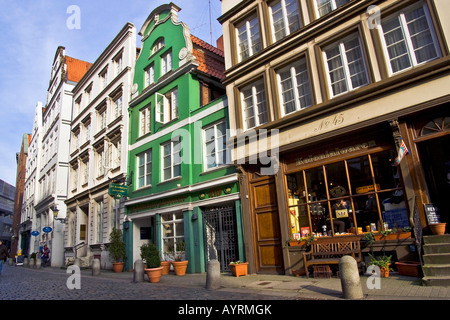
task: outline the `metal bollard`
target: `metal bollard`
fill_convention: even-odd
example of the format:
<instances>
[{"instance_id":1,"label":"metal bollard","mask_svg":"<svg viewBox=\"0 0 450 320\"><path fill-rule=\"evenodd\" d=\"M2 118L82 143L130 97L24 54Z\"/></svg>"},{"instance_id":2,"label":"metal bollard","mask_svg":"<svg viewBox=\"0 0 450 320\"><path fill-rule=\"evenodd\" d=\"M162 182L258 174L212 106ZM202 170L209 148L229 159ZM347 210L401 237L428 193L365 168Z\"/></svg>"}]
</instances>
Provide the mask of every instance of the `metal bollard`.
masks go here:
<instances>
[{"instance_id":1,"label":"metal bollard","mask_svg":"<svg viewBox=\"0 0 450 320\"><path fill-rule=\"evenodd\" d=\"M100 275L100 260L96 258L95 258L92 263L92 276L96 276Z\"/></svg>"},{"instance_id":2,"label":"metal bollard","mask_svg":"<svg viewBox=\"0 0 450 320\"><path fill-rule=\"evenodd\" d=\"M360 278L356 260L351 256L343 256L339 262L339 269L341 281L341 284L345 300L346 299L362 299L363 297L362 287L360 282Z\"/></svg>"},{"instance_id":3,"label":"metal bollard","mask_svg":"<svg viewBox=\"0 0 450 320\"><path fill-rule=\"evenodd\" d=\"M134 266L134 277L133 281L136 282L143 282L144 280L144 264L142 260L136 260Z\"/></svg>"},{"instance_id":4,"label":"metal bollard","mask_svg":"<svg viewBox=\"0 0 450 320\"><path fill-rule=\"evenodd\" d=\"M215 290L220 288L220 262L217 260L209 260L207 264L206 286L206 289L211 290Z\"/></svg>"}]
</instances>

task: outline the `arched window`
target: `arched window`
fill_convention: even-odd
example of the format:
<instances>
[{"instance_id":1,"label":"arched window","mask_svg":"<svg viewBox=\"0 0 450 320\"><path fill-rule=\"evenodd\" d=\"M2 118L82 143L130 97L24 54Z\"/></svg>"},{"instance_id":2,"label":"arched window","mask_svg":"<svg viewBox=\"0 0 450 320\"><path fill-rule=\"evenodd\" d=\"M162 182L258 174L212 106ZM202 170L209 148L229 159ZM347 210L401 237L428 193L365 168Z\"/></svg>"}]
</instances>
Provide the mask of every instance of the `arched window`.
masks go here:
<instances>
[{"instance_id":1,"label":"arched window","mask_svg":"<svg viewBox=\"0 0 450 320\"><path fill-rule=\"evenodd\" d=\"M421 128L420 136L424 136L441 132L450 130L450 117L443 117L441 118L437 118L431 121L424 125L422 129Z\"/></svg>"},{"instance_id":2,"label":"arched window","mask_svg":"<svg viewBox=\"0 0 450 320\"><path fill-rule=\"evenodd\" d=\"M153 54L160 50L160 49L164 47L165 41L164 43L164 38L160 37L162 38L158 38L155 42L152 47L152 51L151 53Z\"/></svg>"}]
</instances>

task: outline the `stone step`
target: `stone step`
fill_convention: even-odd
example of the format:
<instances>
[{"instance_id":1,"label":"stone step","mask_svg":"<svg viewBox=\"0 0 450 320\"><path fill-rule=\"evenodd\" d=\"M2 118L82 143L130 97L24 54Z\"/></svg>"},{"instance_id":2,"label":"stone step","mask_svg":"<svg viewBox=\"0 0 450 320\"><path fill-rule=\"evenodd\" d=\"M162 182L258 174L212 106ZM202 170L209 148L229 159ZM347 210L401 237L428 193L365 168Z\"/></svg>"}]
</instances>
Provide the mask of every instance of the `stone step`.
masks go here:
<instances>
[{"instance_id":1,"label":"stone step","mask_svg":"<svg viewBox=\"0 0 450 320\"><path fill-rule=\"evenodd\" d=\"M437 253L433 254L427 254L423 256L423 260L425 265L432 264L450 264L450 253Z\"/></svg>"},{"instance_id":2,"label":"stone step","mask_svg":"<svg viewBox=\"0 0 450 320\"><path fill-rule=\"evenodd\" d=\"M424 276L427 277L450 277L450 264L424 264L422 268Z\"/></svg>"},{"instance_id":3,"label":"stone step","mask_svg":"<svg viewBox=\"0 0 450 320\"><path fill-rule=\"evenodd\" d=\"M450 244L437 243L433 244L427 244L423 246L424 252L425 254L444 253L450 253Z\"/></svg>"},{"instance_id":4,"label":"stone step","mask_svg":"<svg viewBox=\"0 0 450 320\"><path fill-rule=\"evenodd\" d=\"M437 286L450 287L450 276L446 277L442 276L443 277L437 277L430 276L422 278L422 281L423 285L428 286Z\"/></svg>"},{"instance_id":5,"label":"stone step","mask_svg":"<svg viewBox=\"0 0 450 320\"><path fill-rule=\"evenodd\" d=\"M450 245L450 234L445 234L443 235L435 235L423 236L424 243L427 244L434 244L438 243L442 244L446 244Z\"/></svg>"}]
</instances>

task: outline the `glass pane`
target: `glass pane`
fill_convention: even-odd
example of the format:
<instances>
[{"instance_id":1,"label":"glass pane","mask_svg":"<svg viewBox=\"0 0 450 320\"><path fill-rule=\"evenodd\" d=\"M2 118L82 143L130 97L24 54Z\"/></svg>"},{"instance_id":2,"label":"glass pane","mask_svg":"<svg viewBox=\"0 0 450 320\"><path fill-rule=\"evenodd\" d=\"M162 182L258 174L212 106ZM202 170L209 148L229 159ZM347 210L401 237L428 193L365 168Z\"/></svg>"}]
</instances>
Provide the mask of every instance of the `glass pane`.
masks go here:
<instances>
[{"instance_id":1,"label":"glass pane","mask_svg":"<svg viewBox=\"0 0 450 320\"><path fill-rule=\"evenodd\" d=\"M378 190L393 189L401 186L399 167L395 165L395 155L394 150L389 150L377 154L371 155L371 159L373 167L374 174L376 185Z\"/></svg>"},{"instance_id":2,"label":"glass pane","mask_svg":"<svg viewBox=\"0 0 450 320\"><path fill-rule=\"evenodd\" d=\"M372 176L368 156L364 156L356 158L347 160L347 162L352 189L352 194L359 194L374 191Z\"/></svg>"},{"instance_id":3,"label":"glass pane","mask_svg":"<svg viewBox=\"0 0 450 320\"><path fill-rule=\"evenodd\" d=\"M168 238L170 239L163 239L163 253L165 257L169 259L174 259L172 258L174 257L168 256L169 252L173 252L174 248L174 239L172 238Z\"/></svg>"},{"instance_id":4,"label":"glass pane","mask_svg":"<svg viewBox=\"0 0 450 320\"><path fill-rule=\"evenodd\" d=\"M171 223L166 223L162 225L163 237L171 237L175 234L172 233L174 232L173 228L173 224Z\"/></svg>"},{"instance_id":5,"label":"glass pane","mask_svg":"<svg viewBox=\"0 0 450 320\"><path fill-rule=\"evenodd\" d=\"M324 174L322 167L314 168L305 171L308 195L308 202L315 201L326 200L327 198L326 187L325 183Z\"/></svg>"},{"instance_id":6,"label":"glass pane","mask_svg":"<svg viewBox=\"0 0 450 320\"><path fill-rule=\"evenodd\" d=\"M175 232L176 230L175 236L179 237L180 236L184 236L184 224L180 222L181 223L176 223L175 226Z\"/></svg>"},{"instance_id":7,"label":"glass pane","mask_svg":"<svg viewBox=\"0 0 450 320\"><path fill-rule=\"evenodd\" d=\"M311 220L312 232L321 235L328 235L328 228L326 225L326 219L329 215L328 209L328 205L327 201L324 202L316 203L309 205Z\"/></svg>"},{"instance_id":8,"label":"glass pane","mask_svg":"<svg viewBox=\"0 0 450 320\"><path fill-rule=\"evenodd\" d=\"M354 227L353 214L351 205L350 198L338 199L340 200L333 201L332 206L332 219L334 234L341 234L346 233L353 230L349 228ZM327 225L331 230L331 221L327 218Z\"/></svg>"},{"instance_id":9,"label":"glass pane","mask_svg":"<svg viewBox=\"0 0 450 320\"><path fill-rule=\"evenodd\" d=\"M336 198L345 196L349 194L348 182L346 172L345 165L343 161L326 165L327 180L330 198Z\"/></svg>"},{"instance_id":10,"label":"glass pane","mask_svg":"<svg viewBox=\"0 0 450 320\"><path fill-rule=\"evenodd\" d=\"M358 233L370 232L371 230L378 229L380 225L379 219L378 206L377 206L375 194L368 194L370 195L361 196L353 198L354 205L356 216L357 221Z\"/></svg>"},{"instance_id":11,"label":"glass pane","mask_svg":"<svg viewBox=\"0 0 450 320\"><path fill-rule=\"evenodd\" d=\"M405 199L402 190L395 190L397 191L383 193L379 195L380 205L382 213L383 221L387 225L387 229L401 228L410 227L409 222L408 213L406 208Z\"/></svg>"},{"instance_id":12,"label":"glass pane","mask_svg":"<svg viewBox=\"0 0 450 320\"><path fill-rule=\"evenodd\" d=\"M293 238L299 238L303 236L306 236L311 233L307 211L305 204L298 206L290 206L289 208L290 214L290 218L291 234Z\"/></svg>"},{"instance_id":13,"label":"glass pane","mask_svg":"<svg viewBox=\"0 0 450 320\"><path fill-rule=\"evenodd\" d=\"M294 32L300 29L300 20L297 2L297 0L286 0L286 7L287 17L289 28L289 34Z\"/></svg>"},{"instance_id":14,"label":"glass pane","mask_svg":"<svg viewBox=\"0 0 450 320\"><path fill-rule=\"evenodd\" d=\"M181 167L180 165L177 165L175 166L174 167L173 173L174 171L174 177L182 176L181 175Z\"/></svg>"}]
</instances>

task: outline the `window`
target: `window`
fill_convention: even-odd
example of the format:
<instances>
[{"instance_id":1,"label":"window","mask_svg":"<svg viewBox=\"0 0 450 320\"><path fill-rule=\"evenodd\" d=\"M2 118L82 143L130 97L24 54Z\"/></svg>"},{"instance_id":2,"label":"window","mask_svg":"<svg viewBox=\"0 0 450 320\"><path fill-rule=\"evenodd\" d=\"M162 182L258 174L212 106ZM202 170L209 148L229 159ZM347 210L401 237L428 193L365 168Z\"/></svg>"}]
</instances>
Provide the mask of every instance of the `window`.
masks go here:
<instances>
[{"instance_id":1,"label":"window","mask_svg":"<svg viewBox=\"0 0 450 320\"><path fill-rule=\"evenodd\" d=\"M352 0L316 0L316 9L319 17L321 17L338 8L342 6L351 1Z\"/></svg>"},{"instance_id":2,"label":"window","mask_svg":"<svg viewBox=\"0 0 450 320\"><path fill-rule=\"evenodd\" d=\"M330 93L332 97L358 88L368 84L369 82L368 75L364 59L361 42L359 37L357 34L353 34L324 48L323 52L327 74L328 81L330 88Z\"/></svg>"},{"instance_id":3,"label":"window","mask_svg":"<svg viewBox=\"0 0 450 320\"><path fill-rule=\"evenodd\" d=\"M103 200L100 200L96 202L97 206L96 205L97 215L97 243L102 243L103 241Z\"/></svg>"},{"instance_id":4,"label":"window","mask_svg":"<svg viewBox=\"0 0 450 320\"><path fill-rule=\"evenodd\" d=\"M120 96L113 100L113 106L114 120L122 115L122 107L123 105L122 100L122 96Z\"/></svg>"},{"instance_id":5,"label":"window","mask_svg":"<svg viewBox=\"0 0 450 320\"><path fill-rule=\"evenodd\" d=\"M114 58L113 63L115 72L115 76L119 75L119 74L122 70L122 54L121 54Z\"/></svg>"},{"instance_id":6,"label":"window","mask_svg":"<svg viewBox=\"0 0 450 320\"><path fill-rule=\"evenodd\" d=\"M105 67L105 70L100 73L99 78L100 76L100 81L101 89L102 91L105 87L106 89L107 83L107 70Z\"/></svg>"},{"instance_id":7,"label":"window","mask_svg":"<svg viewBox=\"0 0 450 320\"><path fill-rule=\"evenodd\" d=\"M285 115L298 110L306 108L312 105L312 98L306 59L307 58L302 58L302 59L285 68L280 69L277 73L278 84L280 93L280 103L282 107L282 114Z\"/></svg>"},{"instance_id":8,"label":"window","mask_svg":"<svg viewBox=\"0 0 450 320\"><path fill-rule=\"evenodd\" d=\"M166 123L175 119L178 118L178 93L177 88L168 93L164 94L156 93L156 122L162 123Z\"/></svg>"},{"instance_id":9,"label":"window","mask_svg":"<svg viewBox=\"0 0 450 320\"><path fill-rule=\"evenodd\" d=\"M259 30L259 24L258 19L256 16L249 19L238 25L237 24L236 33L238 52L238 61L240 62L245 59L260 51L261 49L261 42Z\"/></svg>"},{"instance_id":10,"label":"window","mask_svg":"<svg viewBox=\"0 0 450 320\"><path fill-rule=\"evenodd\" d=\"M82 166L82 170L83 170L82 174L83 174L82 180L82 184L83 186L87 184L88 184L89 176L89 161L87 160L88 161L83 161Z\"/></svg>"},{"instance_id":11,"label":"window","mask_svg":"<svg viewBox=\"0 0 450 320\"><path fill-rule=\"evenodd\" d=\"M153 46L152 49L152 54L156 53L159 50L164 47L165 44L164 39L165 38L160 38L160 40L159 38Z\"/></svg>"},{"instance_id":12,"label":"window","mask_svg":"<svg viewBox=\"0 0 450 320\"><path fill-rule=\"evenodd\" d=\"M161 214L161 230L163 249L163 254L165 254L176 251L179 251L181 246L180 246L184 241L184 230L183 213L182 212L178 213ZM167 257L170 258L174 257Z\"/></svg>"},{"instance_id":13,"label":"window","mask_svg":"<svg viewBox=\"0 0 450 320\"><path fill-rule=\"evenodd\" d=\"M122 153L121 146L121 142L120 137L114 141L108 143L108 150L106 162L108 167L112 169L115 169L120 167L121 163L121 151Z\"/></svg>"},{"instance_id":14,"label":"window","mask_svg":"<svg viewBox=\"0 0 450 320\"><path fill-rule=\"evenodd\" d=\"M410 7L388 18L382 20L381 26L382 38L385 54L389 61L389 72L392 74L427 62L440 57L440 51L437 39L433 28L432 23L428 9L424 3L423 5Z\"/></svg>"},{"instance_id":15,"label":"window","mask_svg":"<svg viewBox=\"0 0 450 320\"><path fill-rule=\"evenodd\" d=\"M72 180L72 190L76 190L78 185L78 166L76 165L77 166L72 166L71 174Z\"/></svg>"},{"instance_id":16,"label":"window","mask_svg":"<svg viewBox=\"0 0 450 320\"><path fill-rule=\"evenodd\" d=\"M154 83L155 79L154 67L154 63L147 68L145 70L145 85L146 87Z\"/></svg>"},{"instance_id":17,"label":"window","mask_svg":"<svg viewBox=\"0 0 450 320\"><path fill-rule=\"evenodd\" d=\"M264 81L260 80L252 84L247 86L242 89L240 93L241 94L242 108L244 127L245 130L264 124L268 121L268 114L265 94Z\"/></svg>"},{"instance_id":18,"label":"window","mask_svg":"<svg viewBox=\"0 0 450 320\"><path fill-rule=\"evenodd\" d=\"M162 181L181 176L181 141L171 141L161 145L162 167Z\"/></svg>"},{"instance_id":19,"label":"window","mask_svg":"<svg viewBox=\"0 0 450 320\"><path fill-rule=\"evenodd\" d=\"M205 169L213 168L221 165L226 164L227 156L226 139L227 141L226 126L226 122L224 121L219 123L218 123L204 129L205 159Z\"/></svg>"},{"instance_id":20,"label":"window","mask_svg":"<svg viewBox=\"0 0 450 320\"><path fill-rule=\"evenodd\" d=\"M99 110L98 113L98 131L100 131L105 128L106 128L107 116L106 109L106 105L105 107Z\"/></svg>"},{"instance_id":21,"label":"window","mask_svg":"<svg viewBox=\"0 0 450 320\"><path fill-rule=\"evenodd\" d=\"M151 105L149 105L139 111L139 119L140 117L139 126L139 135L142 136L151 132L151 121L150 123L151 117Z\"/></svg>"},{"instance_id":22,"label":"window","mask_svg":"<svg viewBox=\"0 0 450 320\"><path fill-rule=\"evenodd\" d=\"M167 73L172 70L172 53L173 52L169 51L161 57L161 76L165 75Z\"/></svg>"},{"instance_id":23,"label":"window","mask_svg":"<svg viewBox=\"0 0 450 320\"><path fill-rule=\"evenodd\" d=\"M98 149L97 152L96 161L97 159L96 165L97 177L100 177L104 175L105 173L105 167L104 150L102 149Z\"/></svg>"},{"instance_id":24,"label":"window","mask_svg":"<svg viewBox=\"0 0 450 320\"><path fill-rule=\"evenodd\" d=\"M297 0L279 0L271 3L269 8L271 16L272 22L272 33L275 42L290 34L300 29L301 25Z\"/></svg>"},{"instance_id":25,"label":"window","mask_svg":"<svg viewBox=\"0 0 450 320\"><path fill-rule=\"evenodd\" d=\"M85 141L83 142L86 142L90 140L90 129L91 125L90 120L84 124L85 139L84 139Z\"/></svg>"},{"instance_id":26,"label":"window","mask_svg":"<svg viewBox=\"0 0 450 320\"><path fill-rule=\"evenodd\" d=\"M137 155L138 176L137 177L138 181L137 182L137 187L140 188L142 187L151 185L152 171L152 153L151 149Z\"/></svg>"}]
</instances>

